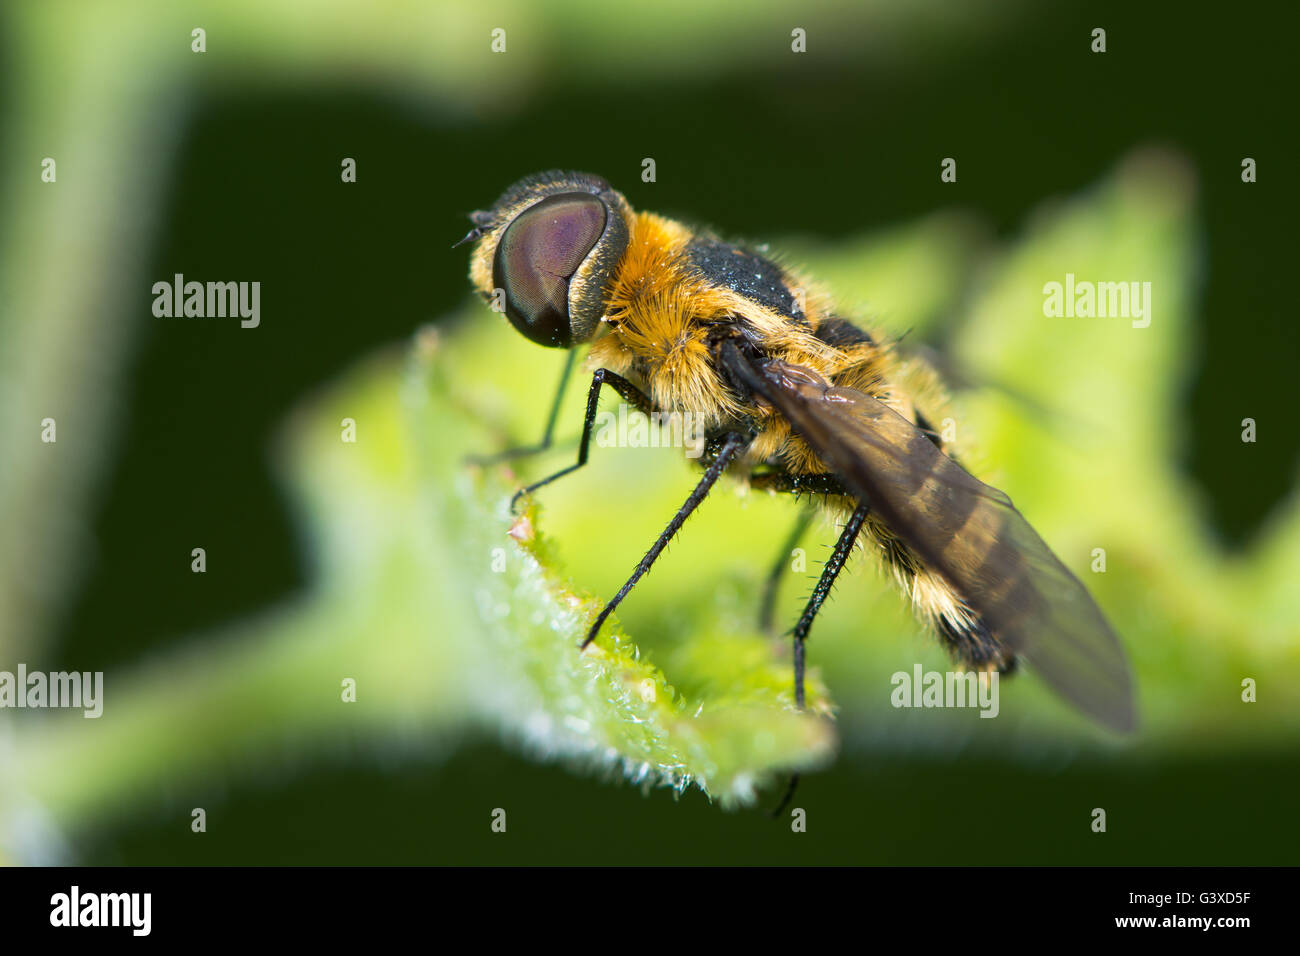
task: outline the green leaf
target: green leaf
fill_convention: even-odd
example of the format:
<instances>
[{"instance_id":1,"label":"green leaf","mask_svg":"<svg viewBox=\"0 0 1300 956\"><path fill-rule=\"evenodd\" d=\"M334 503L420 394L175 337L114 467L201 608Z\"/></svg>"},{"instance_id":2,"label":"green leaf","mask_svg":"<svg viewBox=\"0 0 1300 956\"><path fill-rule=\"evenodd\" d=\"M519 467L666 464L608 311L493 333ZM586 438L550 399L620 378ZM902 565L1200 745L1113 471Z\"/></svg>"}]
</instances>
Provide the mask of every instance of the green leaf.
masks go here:
<instances>
[{"instance_id":1,"label":"green leaf","mask_svg":"<svg viewBox=\"0 0 1300 956\"><path fill-rule=\"evenodd\" d=\"M516 519L507 504L515 488L504 469L469 466L465 458L484 444L483 420L463 373L492 361L492 343L463 333L447 337L429 333L402 368L400 360L381 362L345 383L303 417L293 435L290 472L310 503L310 524L319 531L326 591L342 586L372 590L395 553L417 554L420 603L427 611L423 638L439 649L440 673L426 675L429 694L454 683L475 722L493 727L535 755L616 771L634 782L683 788L693 784L727 804L747 802L778 770L819 766L831 753L832 735L825 719L793 710L789 670L777 660L772 643L716 613L695 614L688 682L675 686L615 620L584 653L578 647L604 602L569 579L534 502ZM345 417L356 421L358 441L350 445L338 437Z\"/></svg>"}]
</instances>

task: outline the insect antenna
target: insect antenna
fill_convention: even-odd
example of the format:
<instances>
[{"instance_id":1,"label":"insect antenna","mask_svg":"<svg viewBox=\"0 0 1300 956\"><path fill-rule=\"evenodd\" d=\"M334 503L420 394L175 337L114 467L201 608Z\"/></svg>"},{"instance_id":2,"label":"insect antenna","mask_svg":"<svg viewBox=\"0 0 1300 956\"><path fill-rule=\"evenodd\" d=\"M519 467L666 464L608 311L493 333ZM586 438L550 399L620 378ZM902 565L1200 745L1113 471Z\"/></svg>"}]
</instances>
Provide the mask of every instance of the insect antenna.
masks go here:
<instances>
[{"instance_id":1,"label":"insect antenna","mask_svg":"<svg viewBox=\"0 0 1300 956\"><path fill-rule=\"evenodd\" d=\"M475 226L461 239L450 248L454 249L464 244L478 239L483 235L483 231L479 226Z\"/></svg>"}]
</instances>

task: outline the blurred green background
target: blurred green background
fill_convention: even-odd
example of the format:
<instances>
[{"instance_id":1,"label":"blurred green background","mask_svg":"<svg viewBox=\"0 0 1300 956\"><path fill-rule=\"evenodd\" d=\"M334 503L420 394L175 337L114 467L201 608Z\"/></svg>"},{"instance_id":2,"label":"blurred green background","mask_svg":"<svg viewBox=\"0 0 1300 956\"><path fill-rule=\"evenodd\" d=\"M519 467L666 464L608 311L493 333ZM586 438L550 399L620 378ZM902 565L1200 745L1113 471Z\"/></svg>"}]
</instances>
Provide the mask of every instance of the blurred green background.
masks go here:
<instances>
[{"instance_id":1,"label":"blurred green background","mask_svg":"<svg viewBox=\"0 0 1300 956\"><path fill-rule=\"evenodd\" d=\"M1294 863L1299 826L1288 810L1297 782L1297 515L1291 307L1296 136L1287 95L1288 34L1258 16L1201 20L1177 11L1099 3L664 3L646 7L551 3L16 3L0 12L1 255L0 260L0 668L105 670L106 717L0 711L0 857L11 862L167 863L684 862ZM803 782L808 834L748 811L725 812L691 788L680 797L542 759L553 747L501 688L532 688L545 711L550 662L537 644L514 661L427 577L504 539L492 523L501 488L457 470L461 454L537 433L562 357L530 346L468 297L465 217L523 174L559 166L604 174L633 204L782 248L880 326L936 347L979 386L960 397L981 474L1005 488L1078 574L1092 546L1108 547L1108 575L1086 579L1135 658L1146 725L1136 740L1116 743L1081 725L1028 679L1003 688L1033 706L998 722L890 711L888 675L917 661L944 666L865 567L840 587L809 648L839 709L837 757L819 737L823 769ZM756 587L795 515L788 502L717 496L623 608L623 624L682 694L710 695L685 636L743 633ZM601 449L586 473L542 500L555 569L584 593L610 595L694 479L672 452ZM1153 328L1058 323L1041 316L1041 285L1064 275L1157 281ZM262 324L153 318L151 284L180 272L199 280L261 280ZM337 420L362 407L358 460L339 458ZM358 705L338 704L338 674L361 675ZM792 621L807 581L789 581L780 609ZM1237 702L1244 676L1261 681L1259 704ZM1111 814L1104 837L1087 829L1094 806ZM58 419L57 445L38 442L43 417ZM339 183L341 158L357 158L358 183ZM208 572L190 573L190 548L207 548ZM1259 160L1259 183L1240 182L1244 156ZM807 29L808 53L790 53L791 28ZM804 544L813 558L834 533L823 527ZM207 808L208 833L190 833L194 806ZM939 182L945 156L958 158L958 182ZM509 811L507 835L488 828L495 807ZM58 160L58 183L39 181L45 156ZM1107 28L1107 53L1089 52L1095 26ZM192 28L206 29L207 53L190 51ZM1240 442L1245 417L1258 421L1258 442ZM490 52L495 27L506 29L507 53ZM640 181L643 158L656 159L657 182Z\"/></svg>"}]
</instances>

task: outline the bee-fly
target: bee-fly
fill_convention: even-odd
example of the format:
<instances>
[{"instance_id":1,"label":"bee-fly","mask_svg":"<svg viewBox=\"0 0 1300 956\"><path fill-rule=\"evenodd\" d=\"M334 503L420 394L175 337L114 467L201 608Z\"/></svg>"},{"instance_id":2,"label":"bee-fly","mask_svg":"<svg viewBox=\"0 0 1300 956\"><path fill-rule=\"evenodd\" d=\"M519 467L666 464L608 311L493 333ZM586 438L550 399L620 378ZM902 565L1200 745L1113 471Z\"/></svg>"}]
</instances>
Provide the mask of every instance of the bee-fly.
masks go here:
<instances>
[{"instance_id":1,"label":"bee-fly","mask_svg":"<svg viewBox=\"0 0 1300 956\"><path fill-rule=\"evenodd\" d=\"M607 385L640 411L689 413L705 421L704 476L586 635L585 647L726 470L761 490L819 496L844 519L843 530L793 631L796 703L804 705L804 644L817 613L861 534L956 661L969 668L1008 672L1021 657L1062 696L1098 722L1122 732L1136 726L1133 686L1119 641L1088 592L1034 531L1005 494L979 481L954 460L918 396L939 391L931 376L870 333L833 312L828 295L758 252L650 213L637 213L605 180L591 175L554 171L528 177L511 186L490 210L473 213L471 278L475 288L533 343L570 350L562 391L577 347L588 343L592 375L577 462L519 491L522 496L586 464L601 388ZM549 447L559 401L558 394L542 443L519 454Z\"/></svg>"}]
</instances>

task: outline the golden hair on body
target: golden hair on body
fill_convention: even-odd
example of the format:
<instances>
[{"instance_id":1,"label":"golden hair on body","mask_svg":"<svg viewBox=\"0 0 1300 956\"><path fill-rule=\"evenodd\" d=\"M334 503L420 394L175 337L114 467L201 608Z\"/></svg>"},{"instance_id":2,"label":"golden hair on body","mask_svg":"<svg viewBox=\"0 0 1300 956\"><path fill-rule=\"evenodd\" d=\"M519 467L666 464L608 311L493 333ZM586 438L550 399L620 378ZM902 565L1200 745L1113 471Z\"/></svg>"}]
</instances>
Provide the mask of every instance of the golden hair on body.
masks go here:
<instances>
[{"instance_id":1,"label":"golden hair on body","mask_svg":"<svg viewBox=\"0 0 1300 956\"><path fill-rule=\"evenodd\" d=\"M1001 493L975 480L949 457L949 449L930 423L946 416L944 392L929 367L901 357L875 335L835 314L828 293L762 254L652 213L635 211L603 179L585 174L552 172L526 178L510 188L490 210L473 214L471 282L523 334L542 345L570 348L588 342L593 403L603 381L650 410L700 415L710 436L730 436L725 465L758 488L820 494L833 512L860 531L922 619L961 663L975 668L1009 670L1035 630L1059 630L1069 653L1052 644L1038 658L1045 675L1066 697L1113 727L1131 723L1131 695L1122 650L1087 594ZM609 607L617 603L658 553L654 549ZM1071 676L1081 660L1097 663L1097 675ZM797 640L798 650L820 602L818 597ZM797 657L797 697L802 702L802 657ZM1053 597L1060 592L1079 605L1066 608ZM1079 611L1082 624L1070 625L1066 611Z\"/></svg>"}]
</instances>

